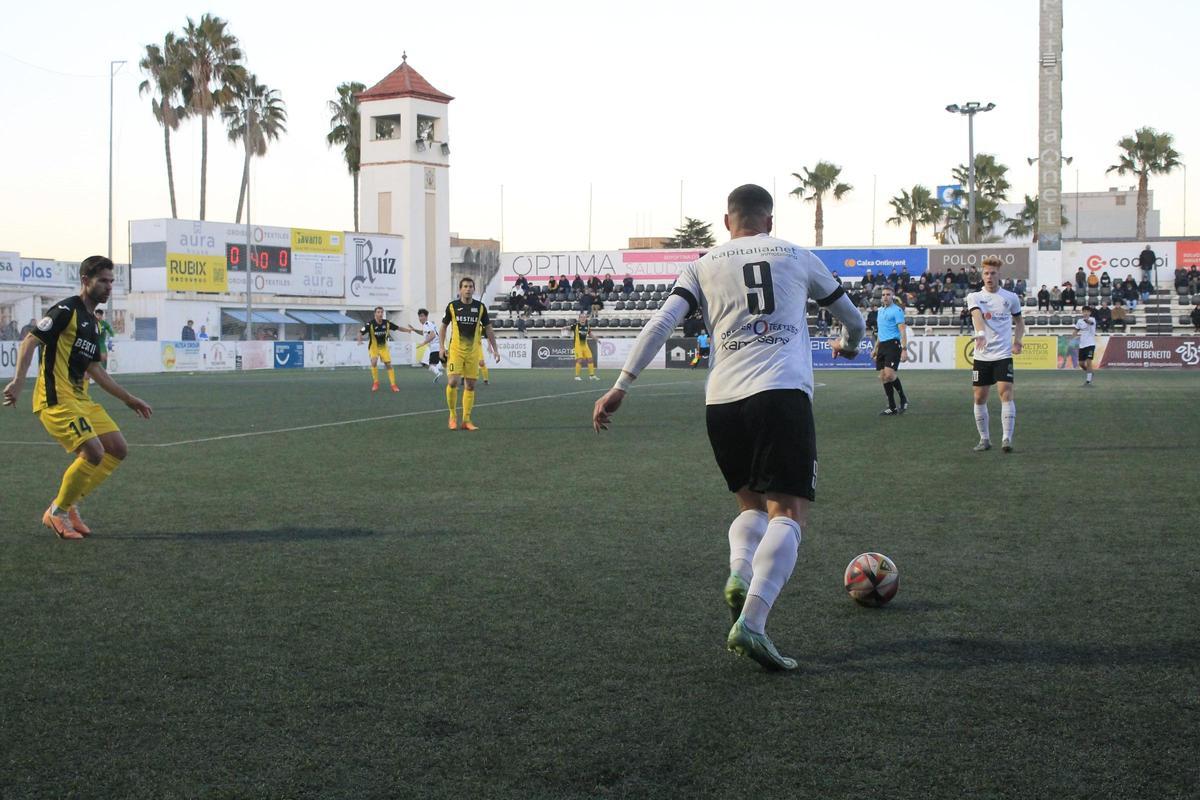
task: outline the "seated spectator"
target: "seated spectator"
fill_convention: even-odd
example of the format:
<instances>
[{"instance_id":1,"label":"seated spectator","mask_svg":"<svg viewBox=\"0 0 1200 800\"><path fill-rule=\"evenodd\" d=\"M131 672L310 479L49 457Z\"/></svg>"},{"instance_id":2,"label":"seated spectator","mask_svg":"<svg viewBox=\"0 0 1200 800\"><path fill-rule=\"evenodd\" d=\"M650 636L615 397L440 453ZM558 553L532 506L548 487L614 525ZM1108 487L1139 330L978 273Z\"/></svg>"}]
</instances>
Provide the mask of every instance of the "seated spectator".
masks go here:
<instances>
[{"instance_id":1,"label":"seated spectator","mask_svg":"<svg viewBox=\"0 0 1200 800\"><path fill-rule=\"evenodd\" d=\"M522 312L525 302L525 295L520 289L519 285L514 287L509 296L508 301L508 312L511 318L515 311L518 315Z\"/></svg>"},{"instance_id":2,"label":"seated spectator","mask_svg":"<svg viewBox=\"0 0 1200 800\"><path fill-rule=\"evenodd\" d=\"M940 314L943 309L942 295L938 290L935 285L931 285L926 289L925 296L925 304L933 314Z\"/></svg>"},{"instance_id":3,"label":"seated spectator","mask_svg":"<svg viewBox=\"0 0 1200 800\"><path fill-rule=\"evenodd\" d=\"M1111 328L1111 324L1113 316L1112 311L1106 302L1096 312L1096 318L1099 329L1104 332L1108 332Z\"/></svg>"},{"instance_id":4,"label":"seated spectator","mask_svg":"<svg viewBox=\"0 0 1200 800\"><path fill-rule=\"evenodd\" d=\"M959 334L963 334L971 332L974 329L968 307L965 303L959 313Z\"/></svg>"},{"instance_id":5,"label":"seated spectator","mask_svg":"<svg viewBox=\"0 0 1200 800\"><path fill-rule=\"evenodd\" d=\"M1050 310L1050 304L1051 294L1044 283L1036 296L1037 298L1037 310Z\"/></svg>"},{"instance_id":6,"label":"seated spectator","mask_svg":"<svg viewBox=\"0 0 1200 800\"><path fill-rule=\"evenodd\" d=\"M577 273L570 285L573 294L578 294L583 292L585 288L585 284L580 275Z\"/></svg>"},{"instance_id":7,"label":"seated spectator","mask_svg":"<svg viewBox=\"0 0 1200 800\"><path fill-rule=\"evenodd\" d=\"M828 309L819 306L816 319L818 336L825 337L829 336L830 320L830 315Z\"/></svg>"},{"instance_id":8,"label":"seated spectator","mask_svg":"<svg viewBox=\"0 0 1200 800\"><path fill-rule=\"evenodd\" d=\"M1082 267L1079 267L1075 275L1075 282L1076 288L1081 289L1085 288L1087 279L1087 277Z\"/></svg>"},{"instance_id":9,"label":"seated spectator","mask_svg":"<svg viewBox=\"0 0 1200 800\"><path fill-rule=\"evenodd\" d=\"M615 285L611 276L606 276L601 285L602 290L606 295L611 293L614 291Z\"/></svg>"},{"instance_id":10,"label":"seated spectator","mask_svg":"<svg viewBox=\"0 0 1200 800\"><path fill-rule=\"evenodd\" d=\"M598 276L592 274L586 282L586 286L588 289L599 290L601 282Z\"/></svg>"},{"instance_id":11,"label":"seated spectator","mask_svg":"<svg viewBox=\"0 0 1200 800\"><path fill-rule=\"evenodd\" d=\"M551 277L548 281L546 287L548 292L552 293L556 293L559 289L558 279Z\"/></svg>"},{"instance_id":12,"label":"seated spectator","mask_svg":"<svg viewBox=\"0 0 1200 800\"><path fill-rule=\"evenodd\" d=\"M1069 283L1068 283L1065 284L1061 294L1061 307L1065 308L1069 304L1074 312L1078 310L1075 291Z\"/></svg>"},{"instance_id":13,"label":"seated spectator","mask_svg":"<svg viewBox=\"0 0 1200 800\"><path fill-rule=\"evenodd\" d=\"M1136 309L1140 296L1138 289L1137 282L1129 275L1120 285L1120 291L1121 299L1127 302L1130 310ZM1114 287L1114 299L1116 299L1116 287Z\"/></svg>"},{"instance_id":14,"label":"seated spectator","mask_svg":"<svg viewBox=\"0 0 1200 800\"><path fill-rule=\"evenodd\" d=\"M578 300L580 314L581 313L587 314L590 318L593 312L593 307L596 299L593 290L589 289L581 294Z\"/></svg>"},{"instance_id":15,"label":"seated spectator","mask_svg":"<svg viewBox=\"0 0 1200 800\"><path fill-rule=\"evenodd\" d=\"M1026 280L1022 278L1017 280L1015 284L1015 292L1023 299L1027 292L1027 284Z\"/></svg>"},{"instance_id":16,"label":"seated spectator","mask_svg":"<svg viewBox=\"0 0 1200 800\"><path fill-rule=\"evenodd\" d=\"M1194 307L1190 313L1190 317L1195 331L1200 334L1200 300L1196 300Z\"/></svg>"},{"instance_id":17,"label":"seated spectator","mask_svg":"<svg viewBox=\"0 0 1200 800\"><path fill-rule=\"evenodd\" d=\"M970 272L968 275L967 283L971 291L981 291L983 284L982 274L978 270L971 266Z\"/></svg>"},{"instance_id":18,"label":"seated spectator","mask_svg":"<svg viewBox=\"0 0 1200 800\"><path fill-rule=\"evenodd\" d=\"M1095 272L1090 272L1087 277L1087 284L1088 288L1099 288L1099 279Z\"/></svg>"},{"instance_id":19,"label":"seated spectator","mask_svg":"<svg viewBox=\"0 0 1200 800\"><path fill-rule=\"evenodd\" d=\"M622 292L627 294L634 292L634 282L631 276L627 274L623 279L622 284Z\"/></svg>"},{"instance_id":20,"label":"seated spectator","mask_svg":"<svg viewBox=\"0 0 1200 800\"><path fill-rule=\"evenodd\" d=\"M517 278L516 284L520 289L523 295L529 292L530 288L529 282L526 277L522 275Z\"/></svg>"},{"instance_id":21,"label":"seated spectator","mask_svg":"<svg viewBox=\"0 0 1200 800\"><path fill-rule=\"evenodd\" d=\"M878 310L873 304L865 318L866 328L868 332L877 333L877 322Z\"/></svg>"},{"instance_id":22,"label":"seated spectator","mask_svg":"<svg viewBox=\"0 0 1200 800\"><path fill-rule=\"evenodd\" d=\"M906 290L909 286L911 279L910 273L908 271L906 266L904 266L898 276L898 283L901 290Z\"/></svg>"},{"instance_id":23,"label":"seated spectator","mask_svg":"<svg viewBox=\"0 0 1200 800\"><path fill-rule=\"evenodd\" d=\"M956 299L954 290L950 284L944 284L939 296L940 304L939 308L952 308Z\"/></svg>"},{"instance_id":24,"label":"seated spectator","mask_svg":"<svg viewBox=\"0 0 1200 800\"><path fill-rule=\"evenodd\" d=\"M546 309L546 306L541 295L537 294L531 294L525 298L526 316L536 312L540 317Z\"/></svg>"},{"instance_id":25,"label":"seated spectator","mask_svg":"<svg viewBox=\"0 0 1200 800\"><path fill-rule=\"evenodd\" d=\"M593 297L592 314L593 318L598 317L599 312L603 310L604 306L603 298L598 291L591 292Z\"/></svg>"},{"instance_id":26,"label":"seated spectator","mask_svg":"<svg viewBox=\"0 0 1200 800\"><path fill-rule=\"evenodd\" d=\"M944 285L949 286L953 286L957 285L957 278L952 268L948 268L944 276L943 281Z\"/></svg>"},{"instance_id":27,"label":"seated spectator","mask_svg":"<svg viewBox=\"0 0 1200 800\"><path fill-rule=\"evenodd\" d=\"M874 286L875 279L873 276L872 270L868 268L865 272L860 284Z\"/></svg>"},{"instance_id":28,"label":"seated spectator","mask_svg":"<svg viewBox=\"0 0 1200 800\"><path fill-rule=\"evenodd\" d=\"M900 280L898 271L893 266L887 278L887 285L890 285L894 290L898 290Z\"/></svg>"},{"instance_id":29,"label":"seated spectator","mask_svg":"<svg viewBox=\"0 0 1200 800\"><path fill-rule=\"evenodd\" d=\"M1001 286L1006 290L1011 292L1015 292L1015 285L1013 279L1007 278L1002 281Z\"/></svg>"},{"instance_id":30,"label":"seated spectator","mask_svg":"<svg viewBox=\"0 0 1200 800\"><path fill-rule=\"evenodd\" d=\"M1174 285L1177 290L1187 288L1189 284L1188 270L1181 266L1175 270L1174 277Z\"/></svg>"},{"instance_id":31,"label":"seated spectator","mask_svg":"<svg viewBox=\"0 0 1200 800\"><path fill-rule=\"evenodd\" d=\"M1149 279L1144 276L1138 284L1138 289L1142 303L1147 302L1153 290L1153 286Z\"/></svg>"},{"instance_id":32,"label":"seated spectator","mask_svg":"<svg viewBox=\"0 0 1200 800\"><path fill-rule=\"evenodd\" d=\"M1100 288L1111 288L1112 282L1111 278L1106 270L1101 274L1100 281Z\"/></svg>"},{"instance_id":33,"label":"seated spectator","mask_svg":"<svg viewBox=\"0 0 1200 800\"><path fill-rule=\"evenodd\" d=\"M1051 310L1056 311L1062 310L1062 293L1058 285L1056 285L1050 289L1050 306Z\"/></svg>"},{"instance_id":34,"label":"seated spectator","mask_svg":"<svg viewBox=\"0 0 1200 800\"><path fill-rule=\"evenodd\" d=\"M1127 322L1127 312L1126 308L1123 304L1119 303L1111 309L1109 318L1112 326L1123 332L1126 330Z\"/></svg>"},{"instance_id":35,"label":"seated spectator","mask_svg":"<svg viewBox=\"0 0 1200 800\"><path fill-rule=\"evenodd\" d=\"M1195 294L1200 293L1200 268L1193 264L1188 271L1189 291L1190 294Z\"/></svg>"}]
</instances>

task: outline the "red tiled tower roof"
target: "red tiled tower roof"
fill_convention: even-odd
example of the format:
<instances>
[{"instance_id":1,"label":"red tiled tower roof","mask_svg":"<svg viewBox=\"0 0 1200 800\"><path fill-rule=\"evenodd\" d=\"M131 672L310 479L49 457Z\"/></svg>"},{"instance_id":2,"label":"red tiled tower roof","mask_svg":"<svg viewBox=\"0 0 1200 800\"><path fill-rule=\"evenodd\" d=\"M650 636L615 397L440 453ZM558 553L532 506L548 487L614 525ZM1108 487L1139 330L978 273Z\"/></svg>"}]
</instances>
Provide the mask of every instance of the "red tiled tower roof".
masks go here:
<instances>
[{"instance_id":1,"label":"red tiled tower roof","mask_svg":"<svg viewBox=\"0 0 1200 800\"><path fill-rule=\"evenodd\" d=\"M439 91L407 63L405 53L400 66L376 84L357 96L359 101L373 99L386 99L404 97L415 97L441 103L447 103L455 98Z\"/></svg>"}]
</instances>

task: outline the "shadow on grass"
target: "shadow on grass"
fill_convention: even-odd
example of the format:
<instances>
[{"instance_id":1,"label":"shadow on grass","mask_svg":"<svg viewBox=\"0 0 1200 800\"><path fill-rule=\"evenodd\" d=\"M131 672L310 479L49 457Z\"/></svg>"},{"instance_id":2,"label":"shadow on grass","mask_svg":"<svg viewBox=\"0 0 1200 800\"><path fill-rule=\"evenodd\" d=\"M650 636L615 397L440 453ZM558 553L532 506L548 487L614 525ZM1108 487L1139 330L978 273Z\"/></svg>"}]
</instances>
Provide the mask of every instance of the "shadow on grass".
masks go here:
<instances>
[{"instance_id":1,"label":"shadow on grass","mask_svg":"<svg viewBox=\"0 0 1200 800\"><path fill-rule=\"evenodd\" d=\"M1172 665L1192 667L1200 657L1200 638L1134 644L1070 643L1046 640L1012 641L988 638L947 637L914 639L896 642L865 644L844 652L806 658L806 667L813 672L873 671L906 672L925 670L958 670L963 668L1018 664L1093 667L1162 667Z\"/></svg>"},{"instance_id":2,"label":"shadow on grass","mask_svg":"<svg viewBox=\"0 0 1200 800\"><path fill-rule=\"evenodd\" d=\"M218 543L278 543L282 542L335 541L366 538L377 535L376 531L361 529L346 529L316 528L312 529L240 530L165 532L135 532L97 537L106 540L143 541L209 542Z\"/></svg>"}]
</instances>

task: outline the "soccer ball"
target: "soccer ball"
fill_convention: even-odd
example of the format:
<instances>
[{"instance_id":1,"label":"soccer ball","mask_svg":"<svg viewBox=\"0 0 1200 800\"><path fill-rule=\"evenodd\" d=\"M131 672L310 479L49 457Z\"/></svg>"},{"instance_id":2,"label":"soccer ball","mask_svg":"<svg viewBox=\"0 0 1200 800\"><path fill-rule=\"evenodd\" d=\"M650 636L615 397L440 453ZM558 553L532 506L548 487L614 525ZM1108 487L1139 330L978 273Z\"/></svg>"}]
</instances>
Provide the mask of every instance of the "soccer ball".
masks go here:
<instances>
[{"instance_id":1,"label":"soccer ball","mask_svg":"<svg viewBox=\"0 0 1200 800\"><path fill-rule=\"evenodd\" d=\"M899 574L895 563L885 555L874 552L867 552L856 557L848 565L844 574L844 584L849 597L861 606L878 607L885 605L896 595L899 587Z\"/></svg>"}]
</instances>

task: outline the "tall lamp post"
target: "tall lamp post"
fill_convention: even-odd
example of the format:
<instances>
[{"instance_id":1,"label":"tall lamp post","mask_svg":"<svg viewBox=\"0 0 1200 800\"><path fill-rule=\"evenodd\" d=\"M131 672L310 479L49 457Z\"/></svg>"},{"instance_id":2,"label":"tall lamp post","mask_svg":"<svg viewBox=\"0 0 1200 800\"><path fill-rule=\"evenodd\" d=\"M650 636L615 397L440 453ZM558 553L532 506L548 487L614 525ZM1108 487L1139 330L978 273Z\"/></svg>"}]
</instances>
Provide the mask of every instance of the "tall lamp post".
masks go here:
<instances>
[{"instance_id":1,"label":"tall lamp post","mask_svg":"<svg viewBox=\"0 0 1200 800\"><path fill-rule=\"evenodd\" d=\"M953 104L946 106L946 111L968 116L969 140L968 211L968 239L973 240L974 236L975 214L975 173L973 131L973 119L977 113L990 111L995 108L995 104L990 102L984 105L977 101L970 101L961 105Z\"/></svg>"},{"instance_id":2,"label":"tall lamp post","mask_svg":"<svg viewBox=\"0 0 1200 800\"><path fill-rule=\"evenodd\" d=\"M113 148L114 86L113 79L121 66L128 63L124 60L110 61L110 114L109 137L109 157L108 196L108 242L107 257L111 262L112 256L112 242L113 236L112 232L113 220Z\"/></svg>"}]
</instances>

